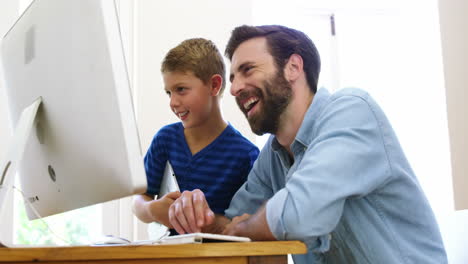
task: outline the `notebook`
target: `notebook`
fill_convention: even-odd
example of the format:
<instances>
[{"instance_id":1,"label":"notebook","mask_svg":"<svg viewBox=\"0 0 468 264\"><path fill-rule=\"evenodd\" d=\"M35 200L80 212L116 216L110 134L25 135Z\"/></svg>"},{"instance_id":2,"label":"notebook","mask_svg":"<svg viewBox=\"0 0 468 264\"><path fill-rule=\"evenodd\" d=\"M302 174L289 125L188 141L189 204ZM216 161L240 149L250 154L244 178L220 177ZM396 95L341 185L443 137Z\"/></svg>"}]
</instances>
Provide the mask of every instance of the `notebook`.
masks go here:
<instances>
[{"instance_id":1,"label":"notebook","mask_svg":"<svg viewBox=\"0 0 468 264\"><path fill-rule=\"evenodd\" d=\"M178 185L177 181L176 176L171 165L169 161L167 161L162 180L160 188L159 196L161 197L166 194L172 192L176 191L180 191L179 185Z\"/></svg>"},{"instance_id":2,"label":"notebook","mask_svg":"<svg viewBox=\"0 0 468 264\"><path fill-rule=\"evenodd\" d=\"M144 240L130 241L126 239L116 237L112 239L108 239L94 243L90 246L115 246L138 245L164 245L187 244L199 243L222 242L249 242L252 240L247 237L232 236L215 234L207 233L192 233L182 235L168 236L155 240Z\"/></svg>"},{"instance_id":3,"label":"notebook","mask_svg":"<svg viewBox=\"0 0 468 264\"><path fill-rule=\"evenodd\" d=\"M172 192L176 191L180 191L176 178L175 174L171 165L169 161L167 161L160 187L159 198L166 194ZM167 236L169 232L169 228L157 222L153 222L148 224L148 229L147 229L149 240L157 240L162 237Z\"/></svg>"},{"instance_id":4,"label":"notebook","mask_svg":"<svg viewBox=\"0 0 468 264\"><path fill-rule=\"evenodd\" d=\"M196 243L219 242L250 242L251 240L250 238L246 237L232 236L215 234L207 233L190 233L192 234L177 235L173 236L169 236L162 239L159 244L179 244Z\"/></svg>"}]
</instances>

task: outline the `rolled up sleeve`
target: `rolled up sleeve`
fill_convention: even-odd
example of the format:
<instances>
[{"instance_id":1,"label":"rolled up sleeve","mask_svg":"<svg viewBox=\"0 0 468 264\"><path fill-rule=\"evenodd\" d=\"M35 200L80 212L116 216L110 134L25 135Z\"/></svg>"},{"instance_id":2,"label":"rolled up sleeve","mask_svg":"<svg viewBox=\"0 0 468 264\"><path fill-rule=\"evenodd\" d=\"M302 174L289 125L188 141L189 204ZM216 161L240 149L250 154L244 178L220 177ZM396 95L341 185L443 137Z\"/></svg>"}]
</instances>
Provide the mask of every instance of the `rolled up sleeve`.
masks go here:
<instances>
[{"instance_id":1,"label":"rolled up sleeve","mask_svg":"<svg viewBox=\"0 0 468 264\"><path fill-rule=\"evenodd\" d=\"M269 228L277 240L286 240L286 234L282 215L284 211L284 205L286 201L288 194L287 189L283 189L278 192L267 202L266 209L266 215Z\"/></svg>"},{"instance_id":2,"label":"rolled up sleeve","mask_svg":"<svg viewBox=\"0 0 468 264\"><path fill-rule=\"evenodd\" d=\"M269 174L265 170L264 164L269 164L264 160L268 157L263 149L258 157L258 158L249 174L245 183L241 186L232 199L229 208L225 210L225 217L232 218L241 215L245 213L254 214L267 200L273 196L273 189L271 185L271 179L268 179Z\"/></svg>"}]
</instances>

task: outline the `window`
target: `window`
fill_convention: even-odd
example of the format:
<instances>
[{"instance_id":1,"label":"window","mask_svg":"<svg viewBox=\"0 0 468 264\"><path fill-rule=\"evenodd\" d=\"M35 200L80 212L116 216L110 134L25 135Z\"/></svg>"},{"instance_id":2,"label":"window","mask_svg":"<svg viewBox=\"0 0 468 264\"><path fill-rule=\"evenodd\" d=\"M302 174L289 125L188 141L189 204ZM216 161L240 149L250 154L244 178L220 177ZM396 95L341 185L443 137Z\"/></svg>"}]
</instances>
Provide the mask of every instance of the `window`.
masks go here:
<instances>
[{"instance_id":1,"label":"window","mask_svg":"<svg viewBox=\"0 0 468 264\"><path fill-rule=\"evenodd\" d=\"M81 244L88 244L96 238L96 235L101 233L101 224L101 206L97 205L84 208L52 216L46 218L29 221L26 214L25 206L20 192L15 192L14 199L14 218L13 222L15 231L13 242L16 244L48 245Z\"/></svg>"}]
</instances>

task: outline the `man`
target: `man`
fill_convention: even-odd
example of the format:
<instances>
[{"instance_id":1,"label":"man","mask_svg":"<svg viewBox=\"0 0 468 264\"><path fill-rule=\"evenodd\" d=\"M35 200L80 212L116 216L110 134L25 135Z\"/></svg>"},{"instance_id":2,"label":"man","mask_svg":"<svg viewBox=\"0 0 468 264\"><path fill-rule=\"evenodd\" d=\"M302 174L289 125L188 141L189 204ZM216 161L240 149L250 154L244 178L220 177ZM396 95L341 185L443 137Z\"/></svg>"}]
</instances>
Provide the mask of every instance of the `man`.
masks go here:
<instances>
[{"instance_id":1,"label":"man","mask_svg":"<svg viewBox=\"0 0 468 264\"><path fill-rule=\"evenodd\" d=\"M235 96L240 108L246 116L253 131L258 134L268 133L272 134L253 167L245 184L239 189L225 213L228 218L214 218L201 191L186 192L170 207L169 219L179 233L203 231L250 237L255 240L300 240L307 244L308 254L294 256L295 263L446 263L447 259L438 227L431 209L388 121L376 102L364 91L357 89L343 89L333 94L324 89L316 90L320 67L319 55L312 41L300 31L280 26L240 26L233 31L225 52L231 61L231 94Z\"/></svg>"}]
</instances>

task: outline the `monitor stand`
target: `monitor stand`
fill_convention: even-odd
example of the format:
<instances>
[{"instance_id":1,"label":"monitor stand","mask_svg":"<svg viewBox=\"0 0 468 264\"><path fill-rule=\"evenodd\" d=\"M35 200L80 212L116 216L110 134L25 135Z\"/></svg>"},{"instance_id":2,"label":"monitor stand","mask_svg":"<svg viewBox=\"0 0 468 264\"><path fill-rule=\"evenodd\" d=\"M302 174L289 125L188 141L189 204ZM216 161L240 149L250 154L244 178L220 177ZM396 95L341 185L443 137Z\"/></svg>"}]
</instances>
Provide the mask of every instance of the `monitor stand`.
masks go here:
<instances>
[{"instance_id":1,"label":"monitor stand","mask_svg":"<svg viewBox=\"0 0 468 264\"><path fill-rule=\"evenodd\" d=\"M11 196L8 194L11 192L15 177L18 163L21 161L27 143L35 122L39 107L43 99L40 97L30 105L23 110L16 126L12 139L8 145L6 151L6 155L0 164L0 221L5 218L5 207L10 201ZM0 232L0 246L12 246L12 237L5 237L5 232Z\"/></svg>"}]
</instances>

